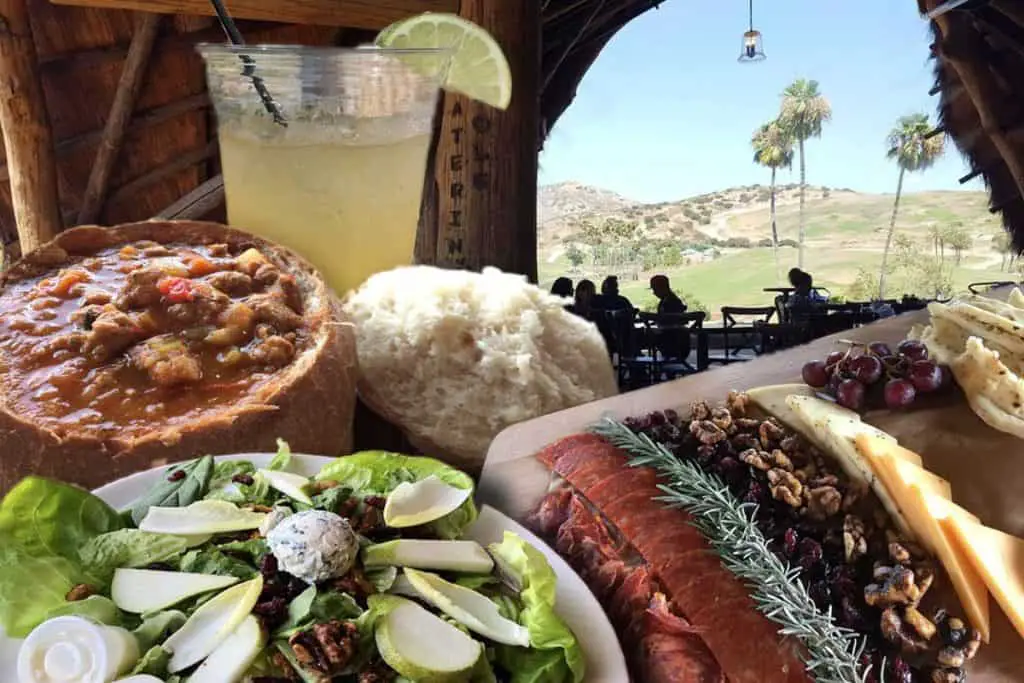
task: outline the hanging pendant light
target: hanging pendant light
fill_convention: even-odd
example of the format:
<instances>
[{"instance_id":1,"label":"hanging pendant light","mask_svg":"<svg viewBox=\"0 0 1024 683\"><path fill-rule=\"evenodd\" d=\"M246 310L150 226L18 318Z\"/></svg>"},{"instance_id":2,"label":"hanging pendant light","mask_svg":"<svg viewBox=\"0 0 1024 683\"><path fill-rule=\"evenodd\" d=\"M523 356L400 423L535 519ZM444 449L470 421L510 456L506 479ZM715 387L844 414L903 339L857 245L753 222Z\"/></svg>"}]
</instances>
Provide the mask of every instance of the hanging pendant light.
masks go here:
<instances>
[{"instance_id":1,"label":"hanging pendant light","mask_svg":"<svg viewBox=\"0 0 1024 683\"><path fill-rule=\"evenodd\" d=\"M749 0L749 28L743 35L742 49L738 61L742 63L755 62L763 61L767 57L763 49L763 45L761 33L753 28L753 0Z\"/></svg>"}]
</instances>

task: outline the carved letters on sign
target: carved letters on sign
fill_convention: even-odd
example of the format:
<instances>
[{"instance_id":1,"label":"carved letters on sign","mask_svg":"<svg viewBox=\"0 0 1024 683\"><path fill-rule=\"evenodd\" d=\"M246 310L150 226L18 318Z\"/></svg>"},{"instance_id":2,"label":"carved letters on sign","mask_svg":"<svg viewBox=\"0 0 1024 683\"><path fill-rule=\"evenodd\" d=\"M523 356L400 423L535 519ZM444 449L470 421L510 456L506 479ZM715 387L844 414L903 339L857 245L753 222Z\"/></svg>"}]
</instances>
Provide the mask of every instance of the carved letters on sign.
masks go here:
<instances>
[{"instance_id":1,"label":"carved letters on sign","mask_svg":"<svg viewBox=\"0 0 1024 683\"><path fill-rule=\"evenodd\" d=\"M457 267L464 267L467 263L467 231L473 228L467 224L470 216L481 214L480 207L487 207L492 189L492 169L493 125L489 113L478 110L484 106L473 103L466 104L460 97L454 97L452 105L446 113L447 122L443 128L448 138L444 147L447 151L447 158L442 162L447 173L448 191L441 196L442 211L441 216L444 222L441 261Z\"/></svg>"}]
</instances>

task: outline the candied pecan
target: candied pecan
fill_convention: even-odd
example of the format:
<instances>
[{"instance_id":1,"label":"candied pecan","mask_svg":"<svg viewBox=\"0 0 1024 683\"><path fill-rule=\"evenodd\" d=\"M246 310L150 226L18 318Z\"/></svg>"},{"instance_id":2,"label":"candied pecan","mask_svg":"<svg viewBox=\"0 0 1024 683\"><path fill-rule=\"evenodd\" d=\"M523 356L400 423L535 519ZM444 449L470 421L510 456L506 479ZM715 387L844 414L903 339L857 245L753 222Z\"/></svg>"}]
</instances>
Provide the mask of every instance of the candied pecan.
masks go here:
<instances>
[{"instance_id":1,"label":"candied pecan","mask_svg":"<svg viewBox=\"0 0 1024 683\"><path fill-rule=\"evenodd\" d=\"M746 393L733 390L728 393L726 400L726 406L735 417L741 417L746 416L750 400Z\"/></svg>"},{"instance_id":2,"label":"candied pecan","mask_svg":"<svg viewBox=\"0 0 1024 683\"><path fill-rule=\"evenodd\" d=\"M897 542L890 542L888 545L888 549L889 557L895 562L899 564L906 564L910 562L911 558L911 553L904 544Z\"/></svg>"},{"instance_id":3,"label":"candied pecan","mask_svg":"<svg viewBox=\"0 0 1024 683\"><path fill-rule=\"evenodd\" d=\"M87 584L78 584L70 589L65 598L67 602L72 602L84 600L93 595L97 592L95 588Z\"/></svg>"},{"instance_id":4,"label":"candied pecan","mask_svg":"<svg viewBox=\"0 0 1024 683\"><path fill-rule=\"evenodd\" d=\"M363 600L368 596L376 593L375 587L367 578L361 568L357 566L352 568L347 574L334 580L332 585L337 591L346 593L358 600Z\"/></svg>"},{"instance_id":5,"label":"candied pecan","mask_svg":"<svg viewBox=\"0 0 1024 683\"><path fill-rule=\"evenodd\" d=\"M368 665L358 673L357 683L389 683L397 678L397 674L383 663L384 662L376 661Z\"/></svg>"},{"instance_id":6,"label":"candied pecan","mask_svg":"<svg viewBox=\"0 0 1024 683\"><path fill-rule=\"evenodd\" d=\"M967 641L963 648L965 658L969 661L975 657L981 644L981 635L979 631L974 628L970 629L967 637Z\"/></svg>"},{"instance_id":7,"label":"candied pecan","mask_svg":"<svg viewBox=\"0 0 1024 683\"><path fill-rule=\"evenodd\" d=\"M690 423L690 430L692 435L705 445L714 445L728 438L726 432L709 420L695 421Z\"/></svg>"},{"instance_id":8,"label":"candied pecan","mask_svg":"<svg viewBox=\"0 0 1024 683\"><path fill-rule=\"evenodd\" d=\"M783 501L792 507L797 508L801 506L803 486L797 478L791 473L781 469L776 468L768 471L767 475L772 496L777 500Z\"/></svg>"},{"instance_id":9,"label":"candied pecan","mask_svg":"<svg viewBox=\"0 0 1024 683\"><path fill-rule=\"evenodd\" d=\"M966 680L965 673L961 668L936 668L931 672L930 681L933 683L962 683Z\"/></svg>"},{"instance_id":10,"label":"candied pecan","mask_svg":"<svg viewBox=\"0 0 1024 683\"><path fill-rule=\"evenodd\" d=\"M886 575L882 584L870 584L865 587L864 592L865 602L869 605L877 607L885 607L893 605L902 605L917 604L920 598L920 592L914 581L914 574L910 569L901 566L892 568ZM880 571L876 568L876 577Z\"/></svg>"},{"instance_id":11,"label":"candied pecan","mask_svg":"<svg viewBox=\"0 0 1024 683\"><path fill-rule=\"evenodd\" d=\"M733 416L733 423L740 432L756 432L760 425L761 421L756 419L743 417L739 417Z\"/></svg>"},{"instance_id":12,"label":"candied pecan","mask_svg":"<svg viewBox=\"0 0 1024 683\"><path fill-rule=\"evenodd\" d=\"M353 530L357 533L366 535L383 527L384 523L383 512L381 508L374 506L366 505L360 513L351 517L350 519Z\"/></svg>"},{"instance_id":13,"label":"candied pecan","mask_svg":"<svg viewBox=\"0 0 1024 683\"><path fill-rule=\"evenodd\" d=\"M330 489L336 488L340 484L336 481L332 480L315 480L309 485L313 492L317 493L321 493Z\"/></svg>"},{"instance_id":14,"label":"candied pecan","mask_svg":"<svg viewBox=\"0 0 1024 683\"><path fill-rule=\"evenodd\" d=\"M386 505L387 498L383 496L373 495L364 497L364 503L368 506L383 509Z\"/></svg>"},{"instance_id":15,"label":"candied pecan","mask_svg":"<svg viewBox=\"0 0 1024 683\"><path fill-rule=\"evenodd\" d=\"M740 451L751 449L759 450L760 442L755 434L747 433L739 433L734 435L733 435L730 441L735 450Z\"/></svg>"},{"instance_id":16,"label":"candied pecan","mask_svg":"<svg viewBox=\"0 0 1024 683\"><path fill-rule=\"evenodd\" d=\"M346 667L356 652L357 629L354 623L332 620L326 623L314 625L311 629L294 634L288 641L297 661L304 667L326 676L339 675Z\"/></svg>"},{"instance_id":17,"label":"candied pecan","mask_svg":"<svg viewBox=\"0 0 1024 683\"><path fill-rule=\"evenodd\" d=\"M729 431L733 426L733 417L727 408L720 407L712 409L710 419L716 426L725 431Z\"/></svg>"},{"instance_id":18,"label":"candied pecan","mask_svg":"<svg viewBox=\"0 0 1024 683\"><path fill-rule=\"evenodd\" d=\"M938 651L937 658L937 662L945 667L957 668L961 667L966 663L967 659L963 650L955 647L945 646Z\"/></svg>"},{"instance_id":19,"label":"candied pecan","mask_svg":"<svg viewBox=\"0 0 1024 683\"><path fill-rule=\"evenodd\" d=\"M759 470L767 472L772 467L769 453L752 448L743 451L739 455L739 459L743 462Z\"/></svg>"},{"instance_id":20,"label":"candied pecan","mask_svg":"<svg viewBox=\"0 0 1024 683\"><path fill-rule=\"evenodd\" d=\"M920 565L914 568L915 582L918 588L921 598L925 595L932 585L935 578L935 573L933 569L926 565Z\"/></svg>"},{"instance_id":21,"label":"candied pecan","mask_svg":"<svg viewBox=\"0 0 1024 683\"><path fill-rule=\"evenodd\" d=\"M690 419L693 421L701 421L708 420L711 416L711 409L706 401L698 401L691 404L690 409Z\"/></svg>"},{"instance_id":22,"label":"candied pecan","mask_svg":"<svg viewBox=\"0 0 1024 683\"><path fill-rule=\"evenodd\" d=\"M905 653L916 653L927 649L927 643L913 633L904 628L904 623L899 614L896 607L890 606L883 611L881 619L881 630L883 637L887 640L900 646L901 651Z\"/></svg>"},{"instance_id":23,"label":"candied pecan","mask_svg":"<svg viewBox=\"0 0 1024 683\"><path fill-rule=\"evenodd\" d=\"M766 451L771 449L786 435L778 422L773 418L769 418L761 423L758 430L759 438L762 446Z\"/></svg>"},{"instance_id":24,"label":"candied pecan","mask_svg":"<svg viewBox=\"0 0 1024 683\"><path fill-rule=\"evenodd\" d=\"M867 552L867 540L865 534L865 527L863 522L858 516L847 514L844 519L843 532L843 537L844 555L847 563L854 563Z\"/></svg>"},{"instance_id":25,"label":"candied pecan","mask_svg":"<svg viewBox=\"0 0 1024 683\"><path fill-rule=\"evenodd\" d=\"M264 505L258 504L253 504L248 506L252 511L260 513L267 513L271 512L273 508Z\"/></svg>"},{"instance_id":26,"label":"candied pecan","mask_svg":"<svg viewBox=\"0 0 1024 683\"><path fill-rule=\"evenodd\" d=\"M822 486L807 490L807 505L808 515L813 519L822 521L837 514L840 510L842 500L842 496L836 488L829 486Z\"/></svg>"},{"instance_id":27,"label":"candied pecan","mask_svg":"<svg viewBox=\"0 0 1024 683\"><path fill-rule=\"evenodd\" d=\"M904 621L908 624L925 640L930 640L935 634L937 629L933 622L926 617L918 610L913 606L906 606L904 613Z\"/></svg>"}]
</instances>

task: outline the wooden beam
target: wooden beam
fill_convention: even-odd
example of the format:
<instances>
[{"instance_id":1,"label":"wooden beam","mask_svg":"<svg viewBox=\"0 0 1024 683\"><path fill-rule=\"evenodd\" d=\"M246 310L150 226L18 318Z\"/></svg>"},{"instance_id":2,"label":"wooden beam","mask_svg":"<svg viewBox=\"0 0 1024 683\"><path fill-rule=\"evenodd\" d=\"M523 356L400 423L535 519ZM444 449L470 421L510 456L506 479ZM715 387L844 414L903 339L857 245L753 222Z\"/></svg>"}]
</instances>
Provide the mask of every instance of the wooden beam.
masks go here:
<instances>
[{"instance_id":1,"label":"wooden beam","mask_svg":"<svg viewBox=\"0 0 1024 683\"><path fill-rule=\"evenodd\" d=\"M223 175L217 175L201 184L194 190L178 200L159 213L155 218L167 220L200 220L225 202Z\"/></svg>"},{"instance_id":2,"label":"wooden beam","mask_svg":"<svg viewBox=\"0 0 1024 683\"><path fill-rule=\"evenodd\" d=\"M136 133L185 113L208 107L210 103L207 93L201 93L157 107L145 111L132 119L128 127L128 134ZM99 143L105 130L101 128L86 132L57 142L55 146L57 160L60 161L80 149ZM6 163L0 161L0 182L7 181L10 176L10 170Z\"/></svg>"},{"instance_id":3,"label":"wooden beam","mask_svg":"<svg viewBox=\"0 0 1024 683\"><path fill-rule=\"evenodd\" d=\"M166 179L205 161L217 154L218 146L217 141L211 141L203 147L199 147L176 157L167 163L157 167L119 187L111 193L108 203L115 204L156 183Z\"/></svg>"},{"instance_id":4,"label":"wooden beam","mask_svg":"<svg viewBox=\"0 0 1024 683\"><path fill-rule=\"evenodd\" d=\"M82 201L77 220L80 225L93 224L101 213L108 188L111 173L120 153L160 26L163 16L156 14L140 13L122 73L104 129Z\"/></svg>"},{"instance_id":5,"label":"wooden beam","mask_svg":"<svg viewBox=\"0 0 1024 683\"><path fill-rule=\"evenodd\" d=\"M489 265L525 275L534 282L537 276L536 227L536 203L540 114L539 109L541 26L539 0L462 0L460 15L490 31L509 57L513 84L511 105L503 112L458 96L446 94L432 182L438 190L434 207L426 193L421 229L433 232L418 239L418 262L476 270ZM432 253L422 251L425 245L436 245Z\"/></svg>"},{"instance_id":6,"label":"wooden beam","mask_svg":"<svg viewBox=\"0 0 1024 683\"><path fill-rule=\"evenodd\" d=\"M62 229L63 223L60 213L57 171L52 130L39 74L35 47L25 0L0 0L0 120L8 163L12 170L10 179L12 204L22 250L26 253L52 238Z\"/></svg>"},{"instance_id":7,"label":"wooden beam","mask_svg":"<svg viewBox=\"0 0 1024 683\"><path fill-rule=\"evenodd\" d=\"M226 0L225 5L234 19L251 19L287 23L338 26L373 29L381 29L399 19L424 12L458 12L459 0ZM214 15L212 4L207 0L51 0L52 4L83 6L111 9L127 9L159 13L207 15Z\"/></svg>"}]
</instances>

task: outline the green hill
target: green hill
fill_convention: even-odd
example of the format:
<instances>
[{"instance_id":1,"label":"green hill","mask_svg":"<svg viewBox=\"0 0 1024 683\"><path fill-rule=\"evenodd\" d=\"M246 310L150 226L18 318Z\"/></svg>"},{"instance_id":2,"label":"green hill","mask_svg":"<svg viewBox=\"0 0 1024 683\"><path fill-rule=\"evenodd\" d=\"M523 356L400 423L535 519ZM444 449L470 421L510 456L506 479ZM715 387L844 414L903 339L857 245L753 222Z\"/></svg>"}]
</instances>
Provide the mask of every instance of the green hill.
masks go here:
<instances>
[{"instance_id":1,"label":"green hill","mask_svg":"<svg viewBox=\"0 0 1024 683\"><path fill-rule=\"evenodd\" d=\"M668 274L677 290L715 314L722 305L766 305L772 298L762 289L780 284L771 250L767 187L757 186L734 188L676 202L649 204L608 201L607 195L590 189L581 194L578 184L566 184L574 193L572 200L553 198L561 185L541 189L549 214L538 235L541 283L547 287L558 275L599 280L611 273L619 276L624 294L642 307L653 302L646 285L650 275L658 272ZM1018 277L1008 272L1007 255L998 250L1002 226L987 210L987 195L976 192L928 192L903 195L899 210L888 297L909 293L933 296L937 287L961 291L970 282ZM877 282L894 196L811 187L807 188L805 269L813 274L817 285L828 287L833 294L862 300ZM780 187L777 224L782 247L779 252L781 274L796 265L799 211L797 186ZM613 235L593 238L609 220L616 225L626 225L627 239ZM935 232L958 235L960 254L949 243L936 244ZM587 195L605 197L597 210L589 213L584 206ZM573 206L571 214L550 215L552 206ZM574 268L567 254L582 252L583 262Z\"/></svg>"}]
</instances>

